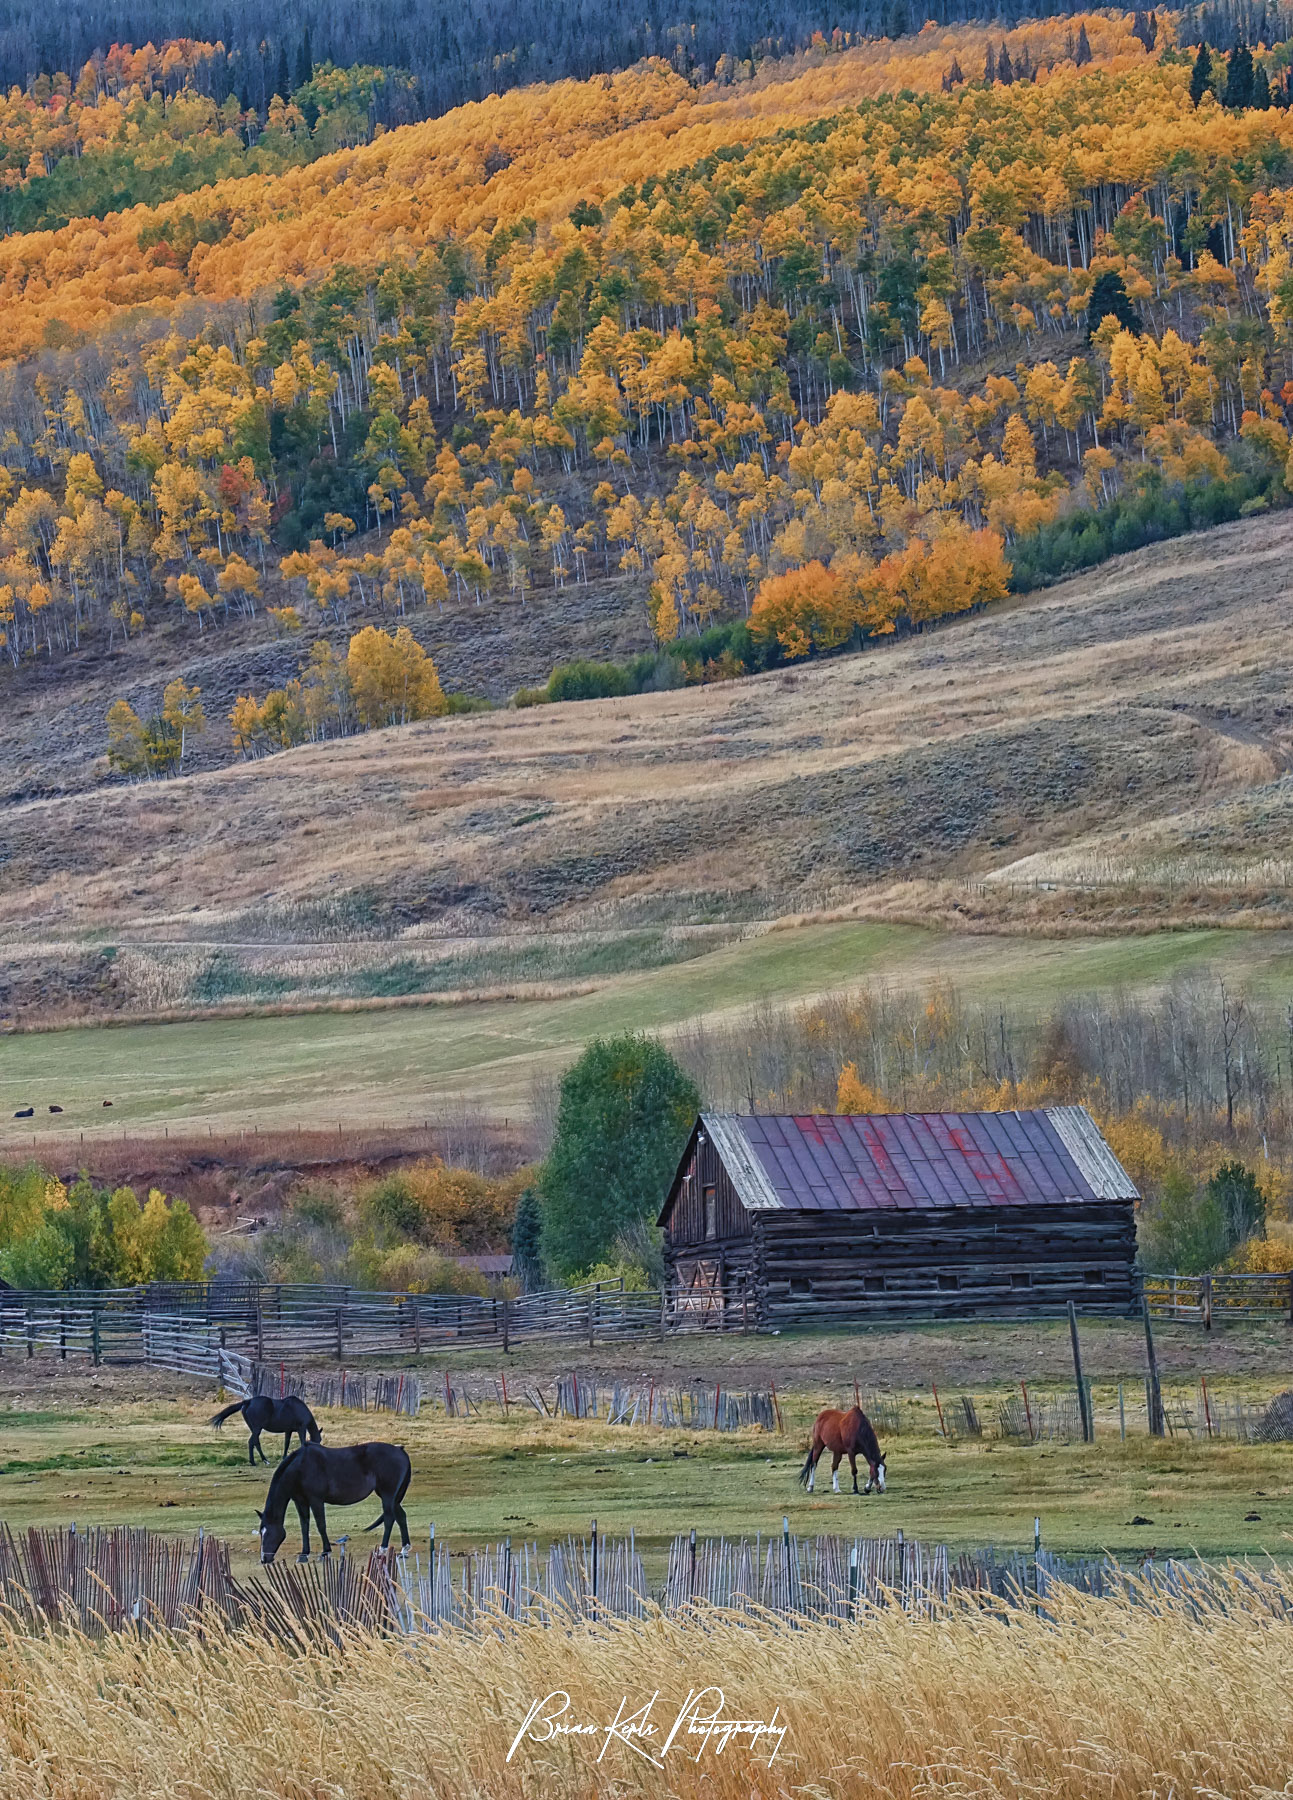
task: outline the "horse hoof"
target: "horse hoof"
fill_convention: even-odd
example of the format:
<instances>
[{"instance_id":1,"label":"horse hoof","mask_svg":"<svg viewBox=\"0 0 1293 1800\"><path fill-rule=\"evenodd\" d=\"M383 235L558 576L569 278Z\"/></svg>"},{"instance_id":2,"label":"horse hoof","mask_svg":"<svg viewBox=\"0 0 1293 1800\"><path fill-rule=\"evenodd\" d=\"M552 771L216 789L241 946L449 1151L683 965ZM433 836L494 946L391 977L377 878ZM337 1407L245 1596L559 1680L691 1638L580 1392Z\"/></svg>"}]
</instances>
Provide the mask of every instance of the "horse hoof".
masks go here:
<instances>
[{"instance_id":1,"label":"horse hoof","mask_svg":"<svg viewBox=\"0 0 1293 1800\"><path fill-rule=\"evenodd\" d=\"M295 1560L299 1564L306 1564L311 1560L309 1551L302 1551Z\"/></svg>"}]
</instances>

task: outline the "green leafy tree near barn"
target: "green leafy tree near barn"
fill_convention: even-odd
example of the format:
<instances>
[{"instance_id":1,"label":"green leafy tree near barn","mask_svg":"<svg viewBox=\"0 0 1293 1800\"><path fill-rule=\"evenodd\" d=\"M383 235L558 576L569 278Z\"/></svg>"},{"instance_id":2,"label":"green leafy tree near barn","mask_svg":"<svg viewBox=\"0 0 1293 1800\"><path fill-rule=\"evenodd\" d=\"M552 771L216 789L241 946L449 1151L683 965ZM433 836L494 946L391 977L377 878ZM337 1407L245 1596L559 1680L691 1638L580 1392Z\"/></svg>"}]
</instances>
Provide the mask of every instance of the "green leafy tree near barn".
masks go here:
<instances>
[{"instance_id":1,"label":"green leafy tree near barn","mask_svg":"<svg viewBox=\"0 0 1293 1800\"><path fill-rule=\"evenodd\" d=\"M617 1241L652 1222L672 1177L700 1105L698 1089L667 1050L650 1038L630 1034L592 1041L562 1079L554 1144L542 1171L543 1221L541 1240L544 1262L554 1274L567 1279L615 1256Z\"/></svg>"}]
</instances>

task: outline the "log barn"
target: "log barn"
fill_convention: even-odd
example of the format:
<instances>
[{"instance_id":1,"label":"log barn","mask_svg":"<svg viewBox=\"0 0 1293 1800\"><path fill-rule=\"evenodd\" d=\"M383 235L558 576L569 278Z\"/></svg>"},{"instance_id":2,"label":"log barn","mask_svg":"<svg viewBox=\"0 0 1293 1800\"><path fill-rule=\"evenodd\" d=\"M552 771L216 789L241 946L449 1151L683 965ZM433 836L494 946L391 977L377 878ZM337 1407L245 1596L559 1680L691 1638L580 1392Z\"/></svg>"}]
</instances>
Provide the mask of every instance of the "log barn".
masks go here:
<instances>
[{"instance_id":1,"label":"log barn","mask_svg":"<svg viewBox=\"0 0 1293 1800\"><path fill-rule=\"evenodd\" d=\"M1134 1212L1138 1192L1085 1109L1077 1105L1009 1112L837 1116L703 1115L698 1118L660 1214L670 1285L679 1308L714 1326L740 1319L767 1327L872 1319L1036 1316L1065 1310L1070 1299L1086 1313L1127 1314L1139 1305Z\"/></svg>"}]
</instances>

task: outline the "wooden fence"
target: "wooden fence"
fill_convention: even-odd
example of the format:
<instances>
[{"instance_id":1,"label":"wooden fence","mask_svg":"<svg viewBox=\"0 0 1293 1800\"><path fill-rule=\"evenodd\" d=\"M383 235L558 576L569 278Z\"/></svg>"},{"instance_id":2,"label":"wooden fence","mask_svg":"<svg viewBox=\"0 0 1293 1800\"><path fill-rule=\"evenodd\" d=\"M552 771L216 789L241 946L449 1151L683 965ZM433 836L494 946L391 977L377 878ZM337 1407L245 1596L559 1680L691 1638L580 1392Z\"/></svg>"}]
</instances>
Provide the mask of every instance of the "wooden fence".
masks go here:
<instances>
[{"instance_id":1,"label":"wooden fence","mask_svg":"<svg viewBox=\"0 0 1293 1800\"><path fill-rule=\"evenodd\" d=\"M367 1292L326 1285L202 1282L153 1284L130 1290L47 1292L0 1291L0 1352L52 1347L109 1361L149 1360L149 1345L186 1340L199 1352L226 1349L265 1364L283 1361L351 1361L368 1357L415 1357L448 1350L494 1346L506 1353L515 1343L546 1341L598 1344L660 1336L689 1325L660 1291L626 1291L621 1281L526 1295L517 1298Z\"/></svg>"},{"instance_id":2,"label":"wooden fence","mask_svg":"<svg viewBox=\"0 0 1293 1800\"><path fill-rule=\"evenodd\" d=\"M505 1372L496 1376L420 1375L411 1371L383 1374L342 1369L339 1373L290 1370L283 1364L259 1364L208 1340L195 1346L189 1325L161 1317L144 1325L149 1357L162 1365L212 1379L236 1394L297 1395L316 1406L391 1412L411 1416L442 1407L446 1417L507 1416L519 1406L545 1417L596 1418L610 1424L728 1432L752 1428L779 1432L784 1429L775 1386L767 1391L735 1391L698 1380L687 1387L651 1381L628 1383L572 1372L547 1383L530 1381L509 1386Z\"/></svg>"},{"instance_id":3,"label":"wooden fence","mask_svg":"<svg viewBox=\"0 0 1293 1800\"><path fill-rule=\"evenodd\" d=\"M1293 1273L1271 1274L1206 1274L1198 1276L1161 1275L1144 1277L1144 1297L1153 1316L1196 1321L1209 1330L1214 1322L1247 1317L1281 1317L1293 1324Z\"/></svg>"},{"instance_id":4,"label":"wooden fence","mask_svg":"<svg viewBox=\"0 0 1293 1800\"><path fill-rule=\"evenodd\" d=\"M1062 1585L1098 1595L1123 1593L1149 1604L1159 1595L1198 1601L1214 1586L1233 1603L1227 1574L1147 1561L1131 1572L1106 1558L1064 1559L1045 1552L950 1551L944 1546L891 1538L798 1537L788 1531L738 1540L679 1534L666 1549L661 1580L651 1583L636 1536L605 1538L594 1523L586 1536L554 1542L542 1551L535 1540L454 1551L430 1536L425 1550L349 1559L343 1539L337 1555L305 1566L275 1565L244 1582L232 1576L227 1545L202 1533L187 1541L135 1528L33 1528L19 1535L0 1525L0 1609L25 1630L74 1627L96 1636L118 1631L180 1630L213 1615L292 1643L358 1628L405 1633L442 1627L489 1628L501 1615L531 1626L567 1626L573 1619L644 1618L653 1608L681 1617L707 1607L846 1626L882 1606L928 1615L966 1594L1041 1609ZM1287 1583L1244 1567L1241 1576L1254 1605L1283 1618L1292 1609Z\"/></svg>"}]
</instances>

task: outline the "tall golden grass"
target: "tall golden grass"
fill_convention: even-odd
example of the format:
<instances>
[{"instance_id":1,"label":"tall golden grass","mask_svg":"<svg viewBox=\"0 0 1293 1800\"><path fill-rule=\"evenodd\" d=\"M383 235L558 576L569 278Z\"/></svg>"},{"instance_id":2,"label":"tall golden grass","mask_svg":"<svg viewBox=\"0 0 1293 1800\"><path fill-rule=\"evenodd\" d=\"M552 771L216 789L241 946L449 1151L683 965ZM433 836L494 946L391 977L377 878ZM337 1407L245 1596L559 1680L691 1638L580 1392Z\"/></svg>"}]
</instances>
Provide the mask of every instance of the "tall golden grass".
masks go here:
<instances>
[{"instance_id":1,"label":"tall golden grass","mask_svg":"<svg viewBox=\"0 0 1293 1800\"><path fill-rule=\"evenodd\" d=\"M0 1797L84 1800L187 1800L210 1795L295 1800L380 1800L662 1794L709 1800L751 1800L751 1796L1046 1796L1058 1800L1283 1794L1293 1762L1293 1701L1287 1681L1293 1621L1255 1603L1236 1580L1215 1604L1192 1610L1072 1596L1055 1602L1051 1620L963 1608L936 1620L881 1612L851 1628L787 1627L715 1614L697 1624L656 1617L637 1624L545 1630L499 1624L480 1633L394 1639L351 1634L338 1645L292 1647L219 1629L155 1639L0 1636ZM605 1727L624 1697L636 1708L659 1690L654 1716L667 1727L688 1691L721 1684L729 1713L788 1726L780 1754L673 1748L658 1769L617 1743L595 1737L522 1744L510 1762L507 1753L533 1700L564 1690L576 1719Z\"/></svg>"}]
</instances>

